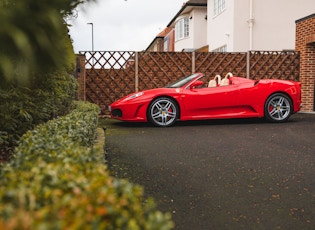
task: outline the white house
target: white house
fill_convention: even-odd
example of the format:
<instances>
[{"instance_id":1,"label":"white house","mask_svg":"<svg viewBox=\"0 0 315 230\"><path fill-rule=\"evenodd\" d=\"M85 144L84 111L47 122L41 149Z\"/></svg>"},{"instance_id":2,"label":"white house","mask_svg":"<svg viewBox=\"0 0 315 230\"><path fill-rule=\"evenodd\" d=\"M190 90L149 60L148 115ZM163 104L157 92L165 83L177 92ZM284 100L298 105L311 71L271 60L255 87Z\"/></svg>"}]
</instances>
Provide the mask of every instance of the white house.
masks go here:
<instances>
[{"instance_id":1,"label":"white house","mask_svg":"<svg viewBox=\"0 0 315 230\"><path fill-rule=\"evenodd\" d=\"M175 35L174 50L176 51L205 49L209 51L245 52L249 50L278 51L295 49L295 21L315 12L315 0L190 0L184 4L180 10L167 26L175 28Z\"/></svg>"},{"instance_id":2,"label":"white house","mask_svg":"<svg viewBox=\"0 0 315 230\"><path fill-rule=\"evenodd\" d=\"M315 0L208 0L208 9L207 42L209 46L209 51L220 49L225 50L229 52L238 51L238 52L252 50L295 50L295 21L300 18L307 16L315 12Z\"/></svg>"},{"instance_id":3,"label":"white house","mask_svg":"<svg viewBox=\"0 0 315 230\"><path fill-rule=\"evenodd\" d=\"M174 28L175 32L175 51L187 51L194 50L201 47L206 45L207 41L207 0L190 0L184 4L178 13L174 17L167 26Z\"/></svg>"}]
</instances>

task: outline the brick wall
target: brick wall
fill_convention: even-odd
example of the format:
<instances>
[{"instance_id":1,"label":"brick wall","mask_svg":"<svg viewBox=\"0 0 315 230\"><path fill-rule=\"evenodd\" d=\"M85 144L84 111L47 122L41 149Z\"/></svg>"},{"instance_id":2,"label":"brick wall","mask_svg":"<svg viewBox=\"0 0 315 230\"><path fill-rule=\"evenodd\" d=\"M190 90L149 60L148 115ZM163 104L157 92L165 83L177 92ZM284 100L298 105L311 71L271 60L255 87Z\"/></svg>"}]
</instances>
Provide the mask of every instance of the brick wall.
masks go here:
<instances>
[{"instance_id":1,"label":"brick wall","mask_svg":"<svg viewBox=\"0 0 315 230\"><path fill-rule=\"evenodd\" d=\"M300 80L302 83L302 100L303 106L302 111L314 111L315 109L314 101L315 75L315 14L311 15L296 21L296 51L300 51Z\"/></svg>"}]
</instances>

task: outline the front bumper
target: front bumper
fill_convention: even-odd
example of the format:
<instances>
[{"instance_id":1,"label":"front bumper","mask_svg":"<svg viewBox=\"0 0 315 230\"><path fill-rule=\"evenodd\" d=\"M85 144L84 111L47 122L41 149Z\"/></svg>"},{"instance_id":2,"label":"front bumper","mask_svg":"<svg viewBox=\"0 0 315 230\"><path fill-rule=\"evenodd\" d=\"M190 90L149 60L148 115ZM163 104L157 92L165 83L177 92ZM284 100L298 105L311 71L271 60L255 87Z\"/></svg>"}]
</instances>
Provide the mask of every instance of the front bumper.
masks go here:
<instances>
[{"instance_id":1,"label":"front bumper","mask_svg":"<svg viewBox=\"0 0 315 230\"><path fill-rule=\"evenodd\" d=\"M139 103L119 104L112 103L108 108L110 112L112 118L124 121L147 122L146 109L146 108L145 104Z\"/></svg>"}]
</instances>

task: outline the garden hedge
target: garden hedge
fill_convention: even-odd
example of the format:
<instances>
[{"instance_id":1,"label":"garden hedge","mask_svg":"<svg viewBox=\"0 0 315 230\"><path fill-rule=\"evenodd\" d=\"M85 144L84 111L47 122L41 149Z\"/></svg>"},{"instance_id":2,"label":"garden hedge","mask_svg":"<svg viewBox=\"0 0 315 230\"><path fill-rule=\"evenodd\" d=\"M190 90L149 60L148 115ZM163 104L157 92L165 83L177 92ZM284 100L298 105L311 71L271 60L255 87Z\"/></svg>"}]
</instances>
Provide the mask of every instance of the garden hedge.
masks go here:
<instances>
[{"instance_id":1,"label":"garden hedge","mask_svg":"<svg viewBox=\"0 0 315 230\"><path fill-rule=\"evenodd\" d=\"M70 110L77 91L78 84L71 74L64 71L63 72L59 72L34 75L29 87L19 87L13 86L8 89L3 89L1 84L0 87L0 153L5 153L9 150L15 147L19 138L29 130L34 129L35 126L57 117L63 116L69 113Z\"/></svg>"},{"instance_id":2,"label":"garden hedge","mask_svg":"<svg viewBox=\"0 0 315 230\"><path fill-rule=\"evenodd\" d=\"M173 228L173 223L170 216L157 210L153 199L144 199L144 192L142 187L131 183L125 180L112 177L107 170L102 150L98 147L93 147L100 109L94 104L78 102L75 109L67 115L41 125L23 135L11 161L1 165L0 196L0 229L113 229L155 229L160 230Z\"/></svg>"}]
</instances>

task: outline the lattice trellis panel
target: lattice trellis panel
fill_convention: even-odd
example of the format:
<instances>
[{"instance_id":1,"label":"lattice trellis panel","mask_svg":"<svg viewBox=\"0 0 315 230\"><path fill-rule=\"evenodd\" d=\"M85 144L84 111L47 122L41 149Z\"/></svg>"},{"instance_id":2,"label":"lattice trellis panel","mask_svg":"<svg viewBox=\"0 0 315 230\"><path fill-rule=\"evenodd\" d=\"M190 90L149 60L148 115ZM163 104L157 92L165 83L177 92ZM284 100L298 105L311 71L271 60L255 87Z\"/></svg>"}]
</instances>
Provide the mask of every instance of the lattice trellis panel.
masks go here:
<instances>
[{"instance_id":1,"label":"lattice trellis panel","mask_svg":"<svg viewBox=\"0 0 315 230\"><path fill-rule=\"evenodd\" d=\"M292 52L286 52L257 51L253 52L250 52L250 79L279 79L299 81L300 70L300 57L298 53Z\"/></svg>"},{"instance_id":2,"label":"lattice trellis panel","mask_svg":"<svg viewBox=\"0 0 315 230\"><path fill-rule=\"evenodd\" d=\"M246 53L196 53L196 72L201 72L205 74L208 79L213 77L218 74L224 77L229 71L234 75L242 77L246 77Z\"/></svg>"},{"instance_id":3,"label":"lattice trellis panel","mask_svg":"<svg viewBox=\"0 0 315 230\"><path fill-rule=\"evenodd\" d=\"M98 69L88 69L86 72L87 76L86 81L86 97L88 101L98 104L101 108L103 113L103 110L107 110L108 105L109 105L114 101L122 97L135 91L134 72L131 68L129 71L124 70Z\"/></svg>"},{"instance_id":4,"label":"lattice trellis panel","mask_svg":"<svg viewBox=\"0 0 315 230\"><path fill-rule=\"evenodd\" d=\"M110 51L106 52L79 52L85 55L86 61L86 97L88 101L98 104L101 108L103 115L108 113L107 107L114 101L126 95L135 91L135 83L134 79L135 73L135 52L125 51L115 52Z\"/></svg>"},{"instance_id":5,"label":"lattice trellis panel","mask_svg":"<svg viewBox=\"0 0 315 230\"><path fill-rule=\"evenodd\" d=\"M82 51L78 53L85 55L86 59L86 69L124 69L124 68L132 66L134 63L135 52L133 51Z\"/></svg>"},{"instance_id":6,"label":"lattice trellis panel","mask_svg":"<svg viewBox=\"0 0 315 230\"><path fill-rule=\"evenodd\" d=\"M139 53L139 90L151 89L165 86L178 79L188 75L192 73L192 53L182 52L150 52L146 53Z\"/></svg>"}]
</instances>

